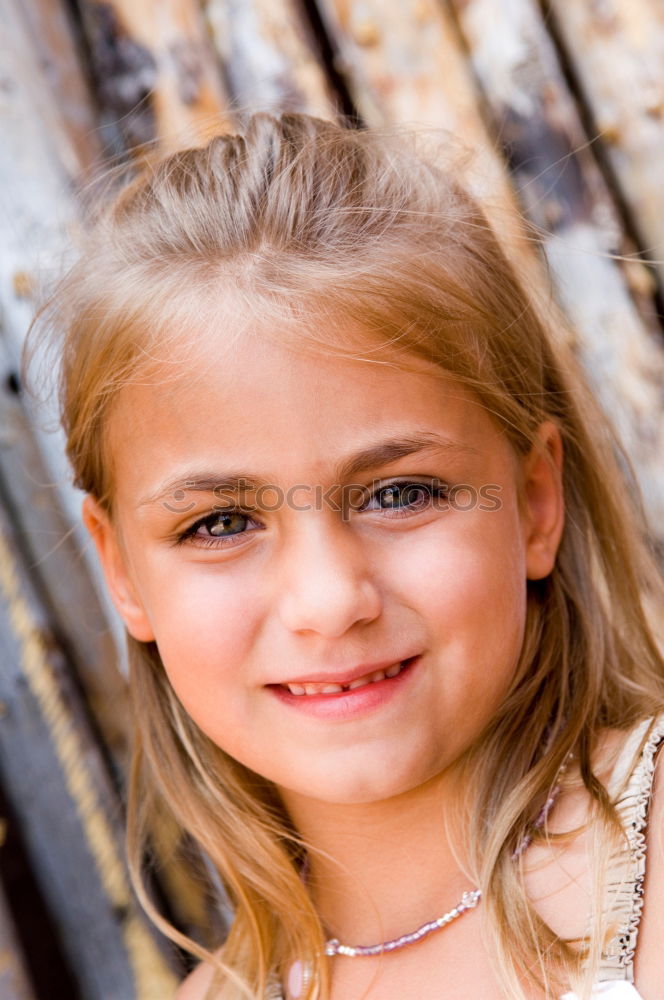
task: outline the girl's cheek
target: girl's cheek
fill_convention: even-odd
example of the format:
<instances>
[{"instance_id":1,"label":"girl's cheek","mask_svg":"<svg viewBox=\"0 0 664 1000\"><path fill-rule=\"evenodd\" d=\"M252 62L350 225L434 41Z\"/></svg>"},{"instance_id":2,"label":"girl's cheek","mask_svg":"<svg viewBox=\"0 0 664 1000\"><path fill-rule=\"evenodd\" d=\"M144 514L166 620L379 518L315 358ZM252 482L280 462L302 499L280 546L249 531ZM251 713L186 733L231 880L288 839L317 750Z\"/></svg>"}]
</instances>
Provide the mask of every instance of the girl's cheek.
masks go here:
<instances>
[{"instance_id":1,"label":"girl's cheek","mask_svg":"<svg viewBox=\"0 0 664 1000\"><path fill-rule=\"evenodd\" d=\"M168 595L158 589L155 611L157 644L164 663L176 675L193 663L196 667L217 670L224 664L247 653L257 627L258 605L254 595L253 599L246 585L206 567L206 571L199 574L180 574L177 587L171 589ZM159 601L160 592L165 599Z\"/></svg>"}]
</instances>

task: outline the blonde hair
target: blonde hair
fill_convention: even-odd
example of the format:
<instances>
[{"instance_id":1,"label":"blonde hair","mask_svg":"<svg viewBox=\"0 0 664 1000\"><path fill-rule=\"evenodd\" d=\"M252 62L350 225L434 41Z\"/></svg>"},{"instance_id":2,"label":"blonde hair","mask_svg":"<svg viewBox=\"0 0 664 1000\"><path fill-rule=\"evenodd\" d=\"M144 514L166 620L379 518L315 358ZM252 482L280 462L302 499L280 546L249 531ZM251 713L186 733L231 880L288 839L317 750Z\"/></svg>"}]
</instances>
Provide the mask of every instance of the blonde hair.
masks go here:
<instances>
[{"instance_id":1,"label":"blonde hair","mask_svg":"<svg viewBox=\"0 0 664 1000\"><path fill-rule=\"evenodd\" d=\"M76 484L113 512L113 465L105 431L114 400L124 386L164 360L192 327L221 301L265 330L272 324L281 333L328 350L357 354L359 344L342 331L363 331L366 360L426 358L461 380L502 426L517 453L527 452L543 419L555 420L563 438L566 524L555 568L547 579L529 582L525 640L513 683L500 710L465 759L474 806L469 812L469 839L507 992L522 998L522 983L568 984L596 965L604 933L599 921L583 946L560 940L537 916L525 896L522 867L511 858L573 749L607 844L618 837L616 812L592 769L597 736L604 728L625 729L664 704L664 671L642 602L656 597L658 582L646 545L635 485L618 466L616 444L565 351L502 249L479 207L453 173L412 152L411 141L343 128L302 114L250 116L243 135L216 136L205 148L180 151L142 172L94 223L78 261L40 315L32 337L53 329L59 355L62 417ZM293 957L308 958L317 970L309 997L328 995L323 930L298 872L306 849L270 785L218 749L187 716L168 684L156 646L128 638L133 702L140 707L129 803L129 847L133 877L145 906L165 932L200 956L208 953L166 924L147 897L141 874L146 834L154 809L167 807L185 832L201 845L228 891L236 915L219 959L221 998L263 998L271 974L282 975Z\"/></svg>"}]
</instances>

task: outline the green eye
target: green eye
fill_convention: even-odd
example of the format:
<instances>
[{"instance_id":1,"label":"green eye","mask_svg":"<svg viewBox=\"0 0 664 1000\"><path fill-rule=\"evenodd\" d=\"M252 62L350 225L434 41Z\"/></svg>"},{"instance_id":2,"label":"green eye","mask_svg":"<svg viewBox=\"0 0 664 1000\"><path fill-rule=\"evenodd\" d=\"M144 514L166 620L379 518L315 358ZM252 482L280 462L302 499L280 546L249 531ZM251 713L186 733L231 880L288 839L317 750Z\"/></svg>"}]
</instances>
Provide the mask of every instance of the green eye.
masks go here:
<instances>
[{"instance_id":1,"label":"green eye","mask_svg":"<svg viewBox=\"0 0 664 1000\"><path fill-rule=\"evenodd\" d=\"M239 510L218 510L198 520L182 533L177 540L178 545L186 542L205 547L220 547L225 543L230 544L255 531L260 529L264 526L245 513Z\"/></svg>"},{"instance_id":2,"label":"green eye","mask_svg":"<svg viewBox=\"0 0 664 1000\"><path fill-rule=\"evenodd\" d=\"M214 516L206 519L198 524L205 526L211 536L218 537L235 534L246 530L249 520L247 516L238 512L230 512L212 515Z\"/></svg>"}]
</instances>

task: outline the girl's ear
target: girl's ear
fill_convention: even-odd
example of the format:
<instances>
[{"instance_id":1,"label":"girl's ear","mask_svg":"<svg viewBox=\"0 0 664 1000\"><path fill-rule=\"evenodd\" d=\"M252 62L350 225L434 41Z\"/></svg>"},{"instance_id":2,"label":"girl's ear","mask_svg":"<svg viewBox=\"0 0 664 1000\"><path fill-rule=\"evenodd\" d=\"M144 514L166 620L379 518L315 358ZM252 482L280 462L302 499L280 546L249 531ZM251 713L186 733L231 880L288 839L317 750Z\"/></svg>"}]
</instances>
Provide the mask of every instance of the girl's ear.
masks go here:
<instances>
[{"instance_id":1,"label":"girl's ear","mask_svg":"<svg viewBox=\"0 0 664 1000\"><path fill-rule=\"evenodd\" d=\"M536 439L530 451L523 461L523 494L525 538L526 573L528 579L542 579L552 571L563 530L564 520L564 499L562 482L563 450L560 432L556 424L547 420L538 427Z\"/></svg>"},{"instance_id":2,"label":"girl's ear","mask_svg":"<svg viewBox=\"0 0 664 1000\"><path fill-rule=\"evenodd\" d=\"M116 528L111 522L107 513L91 495L87 495L83 501L82 514L83 520L94 542L101 563L108 588L113 602L133 638L146 642L154 640L154 634L143 605L132 582L123 551L119 541Z\"/></svg>"}]
</instances>

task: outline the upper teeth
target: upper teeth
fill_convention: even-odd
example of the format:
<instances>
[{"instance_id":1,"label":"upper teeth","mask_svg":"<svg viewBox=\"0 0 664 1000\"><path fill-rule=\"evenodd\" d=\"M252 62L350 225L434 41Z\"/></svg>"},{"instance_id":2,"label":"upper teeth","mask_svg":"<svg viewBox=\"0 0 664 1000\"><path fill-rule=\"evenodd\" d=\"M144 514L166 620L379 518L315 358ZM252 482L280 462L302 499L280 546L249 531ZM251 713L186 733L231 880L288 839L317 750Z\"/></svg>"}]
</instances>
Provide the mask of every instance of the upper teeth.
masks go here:
<instances>
[{"instance_id":1,"label":"upper teeth","mask_svg":"<svg viewBox=\"0 0 664 1000\"><path fill-rule=\"evenodd\" d=\"M383 670L379 670L343 685L334 683L290 683L286 685L291 694L298 695L334 694L347 690L353 690L372 683L396 676L401 670L403 666L403 661Z\"/></svg>"}]
</instances>

